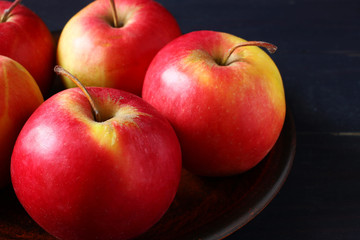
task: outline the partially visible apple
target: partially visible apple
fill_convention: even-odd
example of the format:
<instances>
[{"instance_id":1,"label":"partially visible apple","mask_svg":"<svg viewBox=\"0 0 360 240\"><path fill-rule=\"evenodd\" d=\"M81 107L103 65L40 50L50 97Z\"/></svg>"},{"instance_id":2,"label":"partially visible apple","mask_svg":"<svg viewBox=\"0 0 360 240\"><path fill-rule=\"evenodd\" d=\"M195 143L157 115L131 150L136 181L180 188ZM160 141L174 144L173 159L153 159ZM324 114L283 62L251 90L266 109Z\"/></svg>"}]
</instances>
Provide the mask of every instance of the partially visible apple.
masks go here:
<instances>
[{"instance_id":1,"label":"partially visible apple","mask_svg":"<svg viewBox=\"0 0 360 240\"><path fill-rule=\"evenodd\" d=\"M95 86L108 87L120 89L140 95L144 78L147 68L155 54L166 44L175 38L181 35L181 31L174 17L162 6L156 2L151 0L116 0L113 5L110 0L98 0L91 3L71 18L65 26L60 36L57 52L57 63L62 66L80 79L85 86ZM69 79L63 78L64 85L69 88L76 86Z\"/></svg>"},{"instance_id":2,"label":"partially visible apple","mask_svg":"<svg viewBox=\"0 0 360 240\"><path fill-rule=\"evenodd\" d=\"M26 7L19 4L20 0L16 0L13 4L7 1L0 1L0 54L11 58L18 62L25 67L36 81L43 95L47 94L51 85L53 76L53 68L55 61L55 45L51 33L43 21L36 14ZM7 13L5 12L10 9Z\"/></svg>"},{"instance_id":3,"label":"partially visible apple","mask_svg":"<svg viewBox=\"0 0 360 240\"><path fill-rule=\"evenodd\" d=\"M7 57L0 55L0 188L10 183L10 161L13 148L17 137L22 127L33 112L43 101L43 97L38 86L33 78L24 67L15 61Z\"/></svg>"},{"instance_id":4,"label":"partially visible apple","mask_svg":"<svg viewBox=\"0 0 360 240\"><path fill-rule=\"evenodd\" d=\"M129 239L143 233L161 218L173 200L179 183L181 170L181 155L179 142L173 129L167 120L150 105L137 96L117 89L91 87L87 88L92 104L79 88L68 89L54 95L43 103L27 121L17 140L12 157L11 168L12 182L18 199L32 218L49 233L61 239ZM99 120L95 120L95 112L99 113Z\"/></svg>"},{"instance_id":5,"label":"partially visible apple","mask_svg":"<svg viewBox=\"0 0 360 240\"><path fill-rule=\"evenodd\" d=\"M196 174L212 176L220 176L237 174L249 170L260 162L274 145L281 131L284 122L286 107L282 78L276 66L272 60L266 53L256 46L264 46L274 51L276 47L268 43L255 41L249 42L230 34L211 31L196 31L184 35L176 39L163 48L156 56L149 67L144 82L142 97L160 111L163 115L169 119L178 135L182 150L184 167Z\"/></svg>"}]
</instances>

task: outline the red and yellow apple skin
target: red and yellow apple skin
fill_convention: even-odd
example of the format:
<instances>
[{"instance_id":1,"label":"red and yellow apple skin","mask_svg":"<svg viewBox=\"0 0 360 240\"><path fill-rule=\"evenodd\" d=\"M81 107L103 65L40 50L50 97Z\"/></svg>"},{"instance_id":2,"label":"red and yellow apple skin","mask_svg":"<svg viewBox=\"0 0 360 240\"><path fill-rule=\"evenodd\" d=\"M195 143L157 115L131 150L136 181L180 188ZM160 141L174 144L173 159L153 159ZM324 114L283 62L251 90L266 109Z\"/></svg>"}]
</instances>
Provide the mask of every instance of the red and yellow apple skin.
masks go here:
<instances>
[{"instance_id":1,"label":"red and yellow apple skin","mask_svg":"<svg viewBox=\"0 0 360 240\"><path fill-rule=\"evenodd\" d=\"M34 12L22 5L17 5L12 11L6 22L0 22L0 54L11 58L23 65L30 73L37 83L43 95L47 94L51 85L53 77L53 69L55 61L55 55L56 51L54 42L51 33L43 21ZM4 10L8 9L12 3L8 1L0 1L0 19L3 14Z\"/></svg>"},{"instance_id":2,"label":"red and yellow apple skin","mask_svg":"<svg viewBox=\"0 0 360 240\"><path fill-rule=\"evenodd\" d=\"M163 48L156 56L149 67L144 81L143 92L143 98L160 111L172 124L178 136L182 149L184 167L198 175L216 176L233 175L247 171L259 163L273 147L281 131L284 122L286 107L282 79L276 66L269 56L259 48L254 46L240 47L231 55L226 64L223 64L230 49L239 44L246 41L230 34L211 31L196 31L182 36L173 41Z\"/></svg>"},{"instance_id":3,"label":"red and yellow apple skin","mask_svg":"<svg viewBox=\"0 0 360 240\"><path fill-rule=\"evenodd\" d=\"M95 121L89 102L78 88L67 89L53 96L44 102L27 121L16 142L11 163L11 175L15 192L19 200L31 217L49 233L61 239L129 239L141 234L158 221L168 208L174 197L179 183L181 170L181 154L179 142L173 129L167 120L150 105L135 95L115 89L89 87L87 89L100 110L102 122Z\"/></svg>"},{"instance_id":4,"label":"red and yellow apple skin","mask_svg":"<svg viewBox=\"0 0 360 240\"><path fill-rule=\"evenodd\" d=\"M85 86L93 86L108 87L120 89L140 95L146 70L152 59L155 55L162 47L175 38L182 34L175 19L166 9L156 2L151 0L116 0L115 2L119 21L123 26L117 28L113 27L111 5L109 0L100 0L91 3L75 15L65 26L60 37L57 52L57 63L66 69L82 81ZM76 87L70 80L63 78L64 86L68 87Z\"/></svg>"},{"instance_id":5,"label":"red and yellow apple skin","mask_svg":"<svg viewBox=\"0 0 360 240\"><path fill-rule=\"evenodd\" d=\"M38 86L33 78L24 67L15 61L7 57L0 55L0 188L10 183L10 163L12 151L17 137L21 129L26 121L35 110L43 101L43 97Z\"/></svg>"}]
</instances>

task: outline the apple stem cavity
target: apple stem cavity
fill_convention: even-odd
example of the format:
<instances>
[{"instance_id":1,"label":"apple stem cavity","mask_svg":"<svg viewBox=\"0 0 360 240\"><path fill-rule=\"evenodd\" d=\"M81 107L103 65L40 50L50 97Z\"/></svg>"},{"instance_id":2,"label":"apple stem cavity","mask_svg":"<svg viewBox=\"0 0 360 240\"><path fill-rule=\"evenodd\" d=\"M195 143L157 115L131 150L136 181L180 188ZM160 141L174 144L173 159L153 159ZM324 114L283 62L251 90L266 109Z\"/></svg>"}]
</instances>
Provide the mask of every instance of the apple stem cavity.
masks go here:
<instances>
[{"instance_id":1,"label":"apple stem cavity","mask_svg":"<svg viewBox=\"0 0 360 240\"><path fill-rule=\"evenodd\" d=\"M95 120L98 122L101 122L101 117L99 112L94 101L89 93L79 80L65 69L58 65L57 64L54 68L54 70L56 74L64 76L68 78L76 84L81 90L84 94L85 96L88 100L91 106Z\"/></svg>"},{"instance_id":2,"label":"apple stem cavity","mask_svg":"<svg viewBox=\"0 0 360 240\"><path fill-rule=\"evenodd\" d=\"M238 44L230 49L229 49L227 57L225 59L220 65L225 66L229 65L232 63L238 61L236 60L229 62L228 61L233 52L240 47L249 46L253 46L262 47L266 48L269 52L270 54L274 53L277 49L277 46L274 45L270 43L261 41L249 41Z\"/></svg>"},{"instance_id":3,"label":"apple stem cavity","mask_svg":"<svg viewBox=\"0 0 360 240\"><path fill-rule=\"evenodd\" d=\"M117 28L121 27L118 21L118 18L115 4L114 0L110 0L111 8L112 9L113 23L114 27Z\"/></svg>"},{"instance_id":4,"label":"apple stem cavity","mask_svg":"<svg viewBox=\"0 0 360 240\"><path fill-rule=\"evenodd\" d=\"M10 6L9 8L4 10L3 14L0 21L1 23L6 22L10 14L17 5L21 3L20 2L23 0L15 0Z\"/></svg>"}]
</instances>

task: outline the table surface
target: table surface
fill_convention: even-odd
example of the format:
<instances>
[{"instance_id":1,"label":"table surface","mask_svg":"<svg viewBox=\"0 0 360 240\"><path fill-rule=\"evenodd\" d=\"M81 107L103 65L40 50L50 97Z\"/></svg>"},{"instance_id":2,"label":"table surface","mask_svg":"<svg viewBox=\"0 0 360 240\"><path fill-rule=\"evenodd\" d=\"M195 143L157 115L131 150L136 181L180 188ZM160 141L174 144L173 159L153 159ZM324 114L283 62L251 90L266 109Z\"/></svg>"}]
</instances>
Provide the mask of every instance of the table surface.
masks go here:
<instances>
[{"instance_id":1,"label":"table surface","mask_svg":"<svg viewBox=\"0 0 360 240\"><path fill-rule=\"evenodd\" d=\"M293 113L297 130L297 148L293 168L284 186L272 202L256 217L249 223L227 238L227 240L244 239L360 239L360 127L359 123L360 119L360 0L354 0L237 0L157 0L174 15L184 33L203 29L227 32L249 40L262 40L276 44L279 48L277 52L271 56L282 74L288 106ZM61 29L69 18L91 1L54 0L50 1L33 0L29 1L24 0L23 4L29 7L40 16L51 30Z\"/></svg>"}]
</instances>

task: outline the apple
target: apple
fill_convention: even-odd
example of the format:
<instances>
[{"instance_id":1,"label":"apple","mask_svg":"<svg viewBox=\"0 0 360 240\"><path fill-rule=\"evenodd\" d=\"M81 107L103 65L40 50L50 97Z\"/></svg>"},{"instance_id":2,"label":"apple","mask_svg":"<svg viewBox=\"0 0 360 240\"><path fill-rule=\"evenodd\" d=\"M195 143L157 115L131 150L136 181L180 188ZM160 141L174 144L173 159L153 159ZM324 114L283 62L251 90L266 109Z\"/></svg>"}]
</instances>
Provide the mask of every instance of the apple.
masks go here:
<instances>
[{"instance_id":1,"label":"apple","mask_svg":"<svg viewBox=\"0 0 360 240\"><path fill-rule=\"evenodd\" d=\"M36 81L43 95L47 94L51 85L53 76L53 69L55 61L55 45L51 33L41 18L25 6L19 4L21 0L17 0L13 3L6 1L0 1L0 54L11 58L18 62L25 67Z\"/></svg>"},{"instance_id":2,"label":"apple","mask_svg":"<svg viewBox=\"0 0 360 240\"><path fill-rule=\"evenodd\" d=\"M10 163L12 151L17 137L22 127L33 112L43 101L43 97L38 86L33 78L27 70L22 65L7 57L0 55L0 132L1 130L0 139L0 187L3 187L9 183L10 183Z\"/></svg>"},{"instance_id":3,"label":"apple","mask_svg":"<svg viewBox=\"0 0 360 240\"><path fill-rule=\"evenodd\" d=\"M227 33L211 31L195 31L184 35L167 44L154 58L147 71L142 92L143 98L160 111L172 124L178 136L182 150L184 167L195 174L210 176L224 176L242 173L257 165L266 155L274 145L281 131L284 121L286 108L283 84L281 76L275 64L269 56L257 46L265 47L272 51L276 50L275 46L266 42L252 41L248 42L243 39Z\"/></svg>"},{"instance_id":4,"label":"apple","mask_svg":"<svg viewBox=\"0 0 360 240\"><path fill-rule=\"evenodd\" d=\"M118 0L114 1L104 0L99 0L91 3L70 19L65 26L60 36L57 51L57 63L79 78L85 86L95 86L115 88L124 90L135 94L140 95L144 78L147 68L155 54L165 45L172 40L181 35L180 29L175 19L165 8L155 1L149 0ZM63 78L63 82L66 88L75 87L75 84L67 78Z\"/></svg>"},{"instance_id":5,"label":"apple","mask_svg":"<svg viewBox=\"0 0 360 240\"><path fill-rule=\"evenodd\" d=\"M128 239L137 236L145 231L160 219L172 202L178 187L181 171L181 150L176 134L167 120L155 109L138 96L116 89L97 87L87 87L83 92L78 88L66 89L54 95L44 102L31 116L20 133L15 145L11 162L11 174L14 190L20 202L28 213L38 224L55 237L62 239ZM71 77L63 68L57 68L57 72Z\"/></svg>"}]
</instances>

